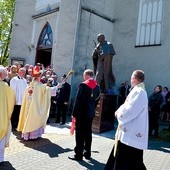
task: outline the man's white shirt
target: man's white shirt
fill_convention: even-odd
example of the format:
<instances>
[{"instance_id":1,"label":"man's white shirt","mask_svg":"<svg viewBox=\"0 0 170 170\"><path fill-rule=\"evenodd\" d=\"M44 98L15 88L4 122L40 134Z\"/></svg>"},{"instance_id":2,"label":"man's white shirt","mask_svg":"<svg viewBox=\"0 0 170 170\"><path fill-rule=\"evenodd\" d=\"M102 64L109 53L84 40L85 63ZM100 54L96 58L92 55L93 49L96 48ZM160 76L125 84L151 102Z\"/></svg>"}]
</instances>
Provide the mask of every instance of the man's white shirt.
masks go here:
<instances>
[{"instance_id":1,"label":"man's white shirt","mask_svg":"<svg viewBox=\"0 0 170 170\"><path fill-rule=\"evenodd\" d=\"M27 88L27 82L25 78L21 78L18 76L13 77L10 81L10 86L15 92L15 97L16 101L15 105L21 105L22 103L23 96L26 88Z\"/></svg>"}]
</instances>

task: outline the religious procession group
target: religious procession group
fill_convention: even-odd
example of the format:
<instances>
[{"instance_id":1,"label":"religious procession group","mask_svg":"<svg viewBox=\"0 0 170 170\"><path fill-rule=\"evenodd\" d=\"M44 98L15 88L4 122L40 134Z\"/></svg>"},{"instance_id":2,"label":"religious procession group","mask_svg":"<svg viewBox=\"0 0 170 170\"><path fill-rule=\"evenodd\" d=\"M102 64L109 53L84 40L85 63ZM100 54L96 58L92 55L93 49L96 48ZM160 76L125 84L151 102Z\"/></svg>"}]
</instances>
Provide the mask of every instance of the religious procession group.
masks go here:
<instances>
[{"instance_id":1,"label":"religious procession group","mask_svg":"<svg viewBox=\"0 0 170 170\"><path fill-rule=\"evenodd\" d=\"M51 67L44 68L40 63L34 66L27 64L23 67L17 62L15 62L14 65L6 67L6 68L0 65L0 113L0 162L4 161L4 150L5 146L8 146L11 130L16 131L22 131L22 137L24 140L35 139L41 137L44 132L45 125L49 118L49 113L55 113L56 123L65 124L66 120L67 108L71 89L70 84L66 82L68 75L62 75L60 84L57 81L57 75Z\"/></svg>"},{"instance_id":2,"label":"religious procession group","mask_svg":"<svg viewBox=\"0 0 170 170\"><path fill-rule=\"evenodd\" d=\"M21 131L23 140L35 139L39 137L44 133L44 129L49 116L50 106L57 103L57 107L54 108L53 111L57 108L57 112L56 123L64 124L66 120L66 113L70 92L70 86L66 81L71 72L63 76L60 83L57 83L57 75L50 67L45 69L42 64L38 64L34 67L27 64L21 68L17 62L13 66L5 68L0 65L0 149L0 164L4 159L4 154L5 146L8 145L10 133L10 118L11 120L13 130ZM145 73L141 70L134 70L131 76L131 89L123 102L114 114L118 121L118 126L115 138L115 143L109 157L104 170L120 170L124 169L129 170L135 169L147 170L143 162L143 150L148 149L148 132L150 136L154 132L157 137L158 133L158 125L156 113L157 114L163 99L161 92L162 88L160 85L156 86L153 93L149 98L149 103L144 83ZM71 133L73 133L76 126L75 136L76 144L74 149L75 155L67 157L72 160L82 161L84 156L87 160L91 158L92 130L92 122L95 115L95 109L100 97L100 92L107 94L110 93L115 82L115 79L112 73L112 68L111 64L112 58L115 53L113 46L105 40L104 34L99 34L97 39L99 43L96 47L93 53L94 71L87 69L83 72L83 77L84 81L78 87L77 93L72 111L73 115ZM95 73L95 79L93 78ZM125 92L127 91L125 87Z\"/></svg>"},{"instance_id":3,"label":"religious procession group","mask_svg":"<svg viewBox=\"0 0 170 170\"><path fill-rule=\"evenodd\" d=\"M9 141L11 130L11 123L12 125L12 130L16 130L21 132L21 136L23 140L37 139L43 135L46 123L48 122L50 110L54 113L57 109L56 119L55 123L65 124L69 97L71 88L69 84L66 81L69 76L75 72L72 70L66 75L64 74L61 78L60 83L57 83L57 75L50 66L44 69L43 65L38 63L34 67L27 64L22 68L18 63L14 63L14 65L10 67L4 67L0 64L0 133L0 165L3 164L5 147L9 145ZM76 126L75 136L76 138L76 143L75 150L76 156L70 157L68 158L78 160L82 159L83 153L86 159L90 159L91 155L92 131L92 121L94 117L95 113L95 108L100 96L100 89L96 82L93 78L94 75L92 70L86 69L83 73L83 77L84 81L80 83L74 105L73 110L72 127L71 125L70 133L73 134Z\"/></svg>"},{"instance_id":4,"label":"religious procession group","mask_svg":"<svg viewBox=\"0 0 170 170\"><path fill-rule=\"evenodd\" d=\"M25 68L19 68L18 73L9 82L10 86L4 81L7 75L6 70L3 66L0 66L0 115L0 165L4 160L4 152L5 148L8 144L11 130L10 119L11 118L13 127L22 132L22 138L25 140L39 138L44 132L44 128L48 117L48 113L50 109L51 96L55 95L60 86L63 85L67 77L57 86L50 87L45 84L41 83L41 70L39 65L32 68L32 74L33 80L29 84L28 89L26 80L24 78L26 70ZM146 168L143 162L143 149L147 149L148 141L148 107L147 96L144 85L144 72L140 70L137 70L132 73L131 80L131 84L133 88L124 104L119 107L115 114L119 122L118 129L115 140L115 144L106 164L105 169L123 169L134 169L131 167L141 167L138 169L146 169ZM96 81L93 78L93 71L87 68L83 73L84 81L79 86L73 109L73 115L76 128L75 134L76 141L76 145L74 149L75 155L67 157L72 160L82 161L84 156L87 160L91 158L92 130L92 123L95 113L95 108L100 96L100 88ZM21 106L18 124L15 121L15 113L20 109L13 106L18 104L17 101L19 101ZM21 94L24 92L23 98L21 100L21 96L14 94L17 93ZM20 82L17 89L17 79ZM22 92L18 91L22 88ZM135 129L132 134L132 129ZM129 155L133 155L130 158ZM138 126L140 124L143 126Z\"/></svg>"}]
</instances>

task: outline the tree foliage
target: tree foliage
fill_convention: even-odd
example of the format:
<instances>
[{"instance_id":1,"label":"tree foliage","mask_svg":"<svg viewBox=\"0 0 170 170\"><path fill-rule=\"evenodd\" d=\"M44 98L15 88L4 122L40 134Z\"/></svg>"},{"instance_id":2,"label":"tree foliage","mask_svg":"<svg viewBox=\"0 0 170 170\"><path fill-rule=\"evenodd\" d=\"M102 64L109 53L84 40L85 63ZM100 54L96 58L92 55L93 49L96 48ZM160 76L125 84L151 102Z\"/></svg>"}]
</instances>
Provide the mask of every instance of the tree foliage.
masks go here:
<instances>
[{"instance_id":1,"label":"tree foliage","mask_svg":"<svg viewBox=\"0 0 170 170\"><path fill-rule=\"evenodd\" d=\"M14 16L14 12L16 0L0 0L0 32L0 65L7 65L8 61L9 53L9 49L11 37L12 27L13 20Z\"/></svg>"}]
</instances>

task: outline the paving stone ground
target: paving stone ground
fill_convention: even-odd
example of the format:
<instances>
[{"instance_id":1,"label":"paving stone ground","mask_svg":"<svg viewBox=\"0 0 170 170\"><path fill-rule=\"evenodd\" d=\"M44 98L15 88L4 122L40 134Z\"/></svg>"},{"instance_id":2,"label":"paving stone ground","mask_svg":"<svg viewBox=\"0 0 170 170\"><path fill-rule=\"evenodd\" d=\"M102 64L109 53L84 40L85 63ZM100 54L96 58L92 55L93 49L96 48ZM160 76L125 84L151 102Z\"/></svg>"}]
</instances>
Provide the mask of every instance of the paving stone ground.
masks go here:
<instances>
[{"instance_id":1,"label":"paving stone ground","mask_svg":"<svg viewBox=\"0 0 170 170\"><path fill-rule=\"evenodd\" d=\"M74 136L70 136L69 131L70 123L63 125L59 125L52 123L46 126L45 133L40 139L31 141L23 141L20 136L20 133L16 132L12 133L10 141L10 147L6 149L5 154L5 160L4 164L0 166L0 170L88 170L103 170L113 145L114 140L113 139L115 132L114 130L100 134L93 134L92 153L92 159L89 161L85 159L79 162L73 161L68 159L68 156L74 155L74 151L75 141ZM149 141L149 149L144 152L144 162L148 170L170 170L170 142L166 142L155 140L151 140L153 141Z\"/></svg>"}]
</instances>

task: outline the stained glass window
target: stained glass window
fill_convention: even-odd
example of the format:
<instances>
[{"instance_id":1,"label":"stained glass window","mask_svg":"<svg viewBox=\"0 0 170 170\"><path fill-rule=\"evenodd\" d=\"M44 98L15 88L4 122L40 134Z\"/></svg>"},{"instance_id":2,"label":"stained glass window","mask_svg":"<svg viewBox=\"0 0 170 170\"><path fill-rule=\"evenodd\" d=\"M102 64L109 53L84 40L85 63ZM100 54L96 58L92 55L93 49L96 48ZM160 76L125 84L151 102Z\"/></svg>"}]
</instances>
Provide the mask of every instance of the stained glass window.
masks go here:
<instances>
[{"instance_id":1,"label":"stained glass window","mask_svg":"<svg viewBox=\"0 0 170 170\"><path fill-rule=\"evenodd\" d=\"M39 43L39 47L51 47L53 43L53 37L51 28L48 22L43 29L40 36Z\"/></svg>"}]
</instances>

